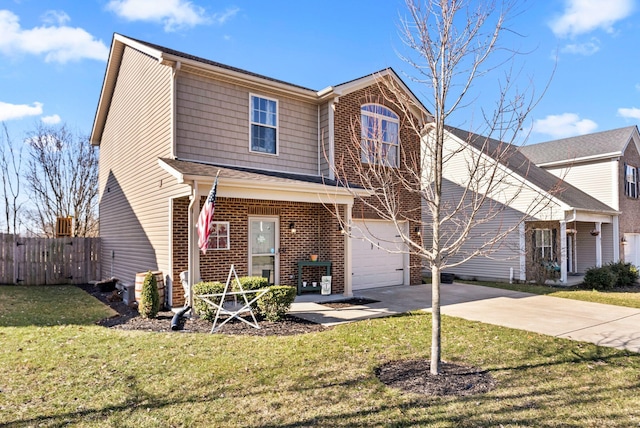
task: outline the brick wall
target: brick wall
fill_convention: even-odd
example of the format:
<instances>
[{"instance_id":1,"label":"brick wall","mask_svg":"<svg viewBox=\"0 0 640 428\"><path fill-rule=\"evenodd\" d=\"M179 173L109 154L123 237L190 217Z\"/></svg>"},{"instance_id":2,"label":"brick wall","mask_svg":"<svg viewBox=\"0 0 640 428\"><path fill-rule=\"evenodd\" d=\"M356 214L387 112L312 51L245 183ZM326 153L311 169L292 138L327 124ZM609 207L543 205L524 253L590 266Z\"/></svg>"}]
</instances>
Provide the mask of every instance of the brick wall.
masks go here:
<instances>
[{"instance_id":1,"label":"brick wall","mask_svg":"<svg viewBox=\"0 0 640 428\"><path fill-rule=\"evenodd\" d=\"M249 269L249 217L278 217L280 226L279 243L280 271L279 285L297 285L297 260L308 260L310 254L319 254L319 259L332 261L332 293L341 293L344 289L344 237L338 229L337 219L321 204L238 199L234 198L217 198L214 216L214 221L229 221L230 250L208 250L205 255L200 254L200 276L205 281L225 281L231 264L235 265L236 272L240 276L248 275ZM187 215L189 201L187 197L174 201L173 216L174 220L173 237L173 278L179 278L179 273L188 268ZM182 288L177 286L173 290L173 305L183 304L184 300ZM289 228L291 222L295 223L296 233L292 234ZM200 204L201 207L206 198L202 196Z\"/></svg>"},{"instance_id":2,"label":"brick wall","mask_svg":"<svg viewBox=\"0 0 640 428\"><path fill-rule=\"evenodd\" d=\"M335 158L339 176L346 178L350 182L362 185L362 180L356 170L366 168L360 161L360 110L362 105L368 103L375 103L383 105L396 112L400 118L400 155L405 157L407 163L401 162L400 168L395 170L403 179L418 185L414 178L419 167L418 162L411 162L412 159L419 159L420 147L419 137L414 133L408 125L406 119L390 100L394 97L375 84L369 87L341 96L336 106L334 131L335 147ZM398 206L398 212L409 220L409 229L412 233L421 220L421 200L418 192L409 192L399 184L396 188L396 194ZM355 200L352 215L354 219L375 219L380 217L373 208L369 207L361 201ZM421 284L421 259L416 255L410 255L410 278L411 284ZM421 239L415 234L412 238L417 241Z\"/></svg>"},{"instance_id":3,"label":"brick wall","mask_svg":"<svg viewBox=\"0 0 640 428\"><path fill-rule=\"evenodd\" d=\"M637 168L640 167L640 155L633 142L628 145L622 159L618 162L619 180L619 209L622 213L619 217L619 230L620 238L624 237L624 233L640 233L640 198L631 198L625 195L624 182L624 164L626 163ZM620 247L620 257L624 260L624 251L627 247L619 243Z\"/></svg>"}]
</instances>

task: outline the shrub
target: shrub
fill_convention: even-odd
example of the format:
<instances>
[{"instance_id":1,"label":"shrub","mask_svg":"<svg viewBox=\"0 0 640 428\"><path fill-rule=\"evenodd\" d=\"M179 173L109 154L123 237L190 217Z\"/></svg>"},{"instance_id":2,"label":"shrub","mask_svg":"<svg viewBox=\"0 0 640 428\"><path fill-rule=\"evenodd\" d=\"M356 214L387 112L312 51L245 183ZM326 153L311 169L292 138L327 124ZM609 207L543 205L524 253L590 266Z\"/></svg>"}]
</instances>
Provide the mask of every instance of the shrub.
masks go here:
<instances>
[{"instance_id":1,"label":"shrub","mask_svg":"<svg viewBox=\"0 0 640 428\"><path fill-rule=\"evenodd\" d=\"M202 318L209 321L214 321L216 312L215 309L196 296L203 294L212 294L223 293L226 284L219 282L199 282L193 286L193 291L194 297L193 301L195 313L199 315Z\"/></svg>"},{"instance_id":2,"label":"shrub","mask_svg":"<svg viewBox=\"0 0 640 428\"><path fill-rule=\"evenodd\" d=\"M630 263L625 263L621 261L615 263L613 262L607 265L616 276L616 280L615 287L624 287L628 286L633 285L638 278L638 272L637 268Z\"/></svg>"},{"instance_id":3,"label":"shrub","mask_svg":"<svg viewBox=\"0 0 640 428\"><path fill-rule=\"evenodd\" d=\"M289 310L296 296L296 287L290 286L281 286L275 285L270 287L268 292L258 299L258 307L261 314L269 321L275 322L281 320Z\"/></svg>"},{"instance_id":4,"label":"shrub","mask_svg":"<svg viewBox=\"0 0 640 428\"><path fill-rule=\"evenodd\" d=\"M605 290L612 289L616 284L617 280L617 276L612 270L610 266L604 266L602 267L596 267L588 269L585 274L584 280L584 284L589 288L597 290Z\"/></svg>"},{"instance_id":5,"label":"shrub","mask_svg":"<svg viewBox=\"0 0 640 428\"><path fill-rule=\"evenodd\" d=\"M142 318L154 318L157 314L160 308L160 301L156 277L150 270L146 275L142 284L141 295L138 310Z\"/></svg>"},{"instance_id":6,"label":"shrub","mask_svg":"<svg viewBox=\"0 0 640 428\"><path fill-rule=\"evenodd\" d=\"M261 276L244 276L238 278L244 290L253 290L260 289L268 287L268 279ZM234 287L237 287L237 282L233 280Z\"/></svg>"}]
</instances>

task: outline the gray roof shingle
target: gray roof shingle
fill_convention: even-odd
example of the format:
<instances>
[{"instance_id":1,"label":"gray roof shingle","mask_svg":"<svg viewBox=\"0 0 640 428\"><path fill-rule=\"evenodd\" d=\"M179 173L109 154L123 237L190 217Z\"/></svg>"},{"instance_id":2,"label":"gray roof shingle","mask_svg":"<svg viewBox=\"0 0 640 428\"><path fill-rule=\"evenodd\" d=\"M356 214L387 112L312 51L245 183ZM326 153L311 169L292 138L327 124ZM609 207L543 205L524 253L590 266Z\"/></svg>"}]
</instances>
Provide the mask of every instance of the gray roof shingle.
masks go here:
<instances>
[{"instance_id":1,"label":"gray roof shingle","mask_svg":"<svg viewBox=\"0 0 640 428\"><path fill-rule=\"evenodd\" d=\"M624 151L633 134L636 130L636 125L579 136L544 142L531 145L527 145L520 148L521 152L537 165L555 162L570 161L577 159L600 156L609 154L613 154L621 155Z\"/></svg>"},{"instance_id":2,"label":"gray roof shingle","mask_svg":"<svg viewBox=\"0 0 640 428\"><path fill-rule=\"evenodd\" d=\"M575 209L595 212L616 213L618 212L602 202L547 171L537 166L520 151L516 146L496 140L451 127L447 127L448 131L492 158L496 159L511 170L531 183L553 195L554 197Z\"/></svg>"}]
</instances>

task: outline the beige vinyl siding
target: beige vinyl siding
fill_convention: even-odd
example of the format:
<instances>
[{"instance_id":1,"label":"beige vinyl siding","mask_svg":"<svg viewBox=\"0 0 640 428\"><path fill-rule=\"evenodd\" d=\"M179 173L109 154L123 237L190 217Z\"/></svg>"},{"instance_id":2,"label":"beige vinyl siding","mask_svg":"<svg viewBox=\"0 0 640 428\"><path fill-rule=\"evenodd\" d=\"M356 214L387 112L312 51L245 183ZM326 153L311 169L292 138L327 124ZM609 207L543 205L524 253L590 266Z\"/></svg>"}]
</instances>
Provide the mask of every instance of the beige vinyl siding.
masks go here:
<instances>
[{"instance_id":1,"label":"beige vinyl siding","mask_svg":"<svg viewBox=\"0 0 640 428\"><path fill-rule=\"evenodd\" d=\"M158 158L171 156L171 89L172 69L133 49L126 47L100 146L100 232L103 250L102 277L113 276L127 283L134 283L136 273L151 270L162 270L165 275L169 274L170 199L173 195L186 192L186 186L176 184L175 178L168 175L158 164ZM112 272L112 250L114 255Z\"/></svg>"},{"instance_id":2,"label":"beige vinyl siding","mask_svg":"<svg viewBox=\"0 0 640 428\"><path fill-rule=\"evenodd\" d=\"M588 269L596 265L596 253L595 246L596 238L589 233L595 228L595 223L584 223L578 222L576 227L577 233L577 252L578 256L577 265L578 272L583 273Z\"/></svg>"},{"instance_id":3,"label":"beige vinyl siding","mask_svg":"<svg viewBox=\"0 0 640 428\"><path fill-rule=\"evenodd\" d=\"M454 273L462 278L471 279L498 279L509 280L510 268L514 269L514 276L518 279L520 262L518 222L522 219L522 214L517 211L507 207L497 216L485 223L477 225L469 234L468 238L458 255L452 257L448 263L457 263L498 234L509 232L507 236L500 242L485 250L485 255L474 257L458 266L445 269L445 272ZM463 188L447 180L443 180L443 200L453 203L459 201L463 193ZM432 235L429 229L430 215L427 209L423 209L423 221L427 226L424 236L425 242L429 243ZM443 234L444 239L451 241L459 235L446 229ZM481 208L479 218L486 218L491 209L488 204Z\"/></svg>"},{"instance_id":4,"label":"beige vinyl siding","mask_svg":"<svg viewBox=\"0 0 640 428\"><path fill-rule=\"evenodd\" d=\"M618 189L614 189L614 178L613 174L617 172L617 161L608 159L603 161L586 163L575 164L569 167L557 168L545 168L550 172L593 197L616 209L618 208L617 193ZM614 161L614 166L611 165Z\"/></svg>"},{"instance_id":5,"label":"beige vinyl siding","mask_svg":"<svg viewBox=\"0 0 640 428\"><path fill-rule=\"evenodd\" d=\"M315 104L275 95L225 82L212 80L206 77L183 72L178 74L177 87L177 146L176 153L178 158L198 161L314 175L318 175L318 110ZM250 152L249 102L251 94L278 100L278 156Z\"/></svg>"},{"instance_id":6,"label":"beige vinyl siding","mask_svg":"<svg viewBox=\"0 0 640 428\"><path fill-rule=\"evenodd\" d=\"M614 257L613 228L613 224L601 224L602 246L602 263L606 264L614 261Z\"/></svg>"}]
</instances>

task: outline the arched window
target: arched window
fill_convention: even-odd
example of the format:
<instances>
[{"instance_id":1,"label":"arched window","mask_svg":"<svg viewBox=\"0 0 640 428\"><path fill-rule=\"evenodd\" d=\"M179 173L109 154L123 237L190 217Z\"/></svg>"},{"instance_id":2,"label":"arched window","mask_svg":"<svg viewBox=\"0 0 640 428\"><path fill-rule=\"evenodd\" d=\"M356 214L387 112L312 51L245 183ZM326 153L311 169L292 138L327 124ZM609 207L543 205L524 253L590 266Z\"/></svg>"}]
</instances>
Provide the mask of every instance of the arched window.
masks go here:
<instances>
[{"instance_id":1,"label":"arched window","mask_svg":"<svg viewBox=\"0 0 640 428\"><path fill-rule=\"evenodd\" d=\"M361 107L361 162L366 163L380 164L398 168L399 152L399 117L392 111L386 107L376 104L366 104Z\"/></svg>"}]
</instances>

